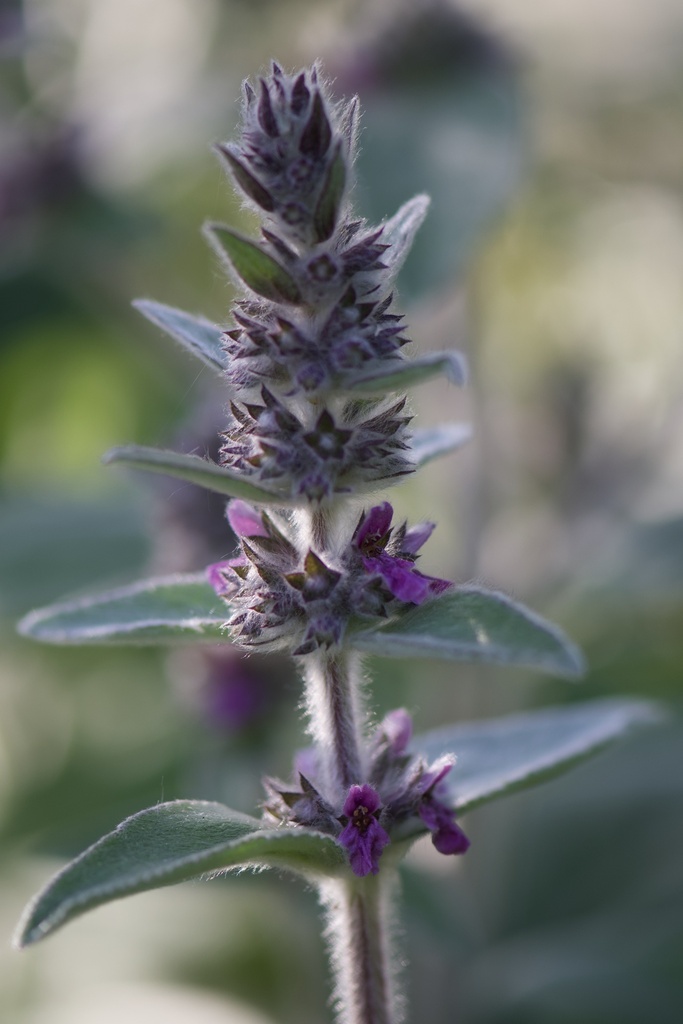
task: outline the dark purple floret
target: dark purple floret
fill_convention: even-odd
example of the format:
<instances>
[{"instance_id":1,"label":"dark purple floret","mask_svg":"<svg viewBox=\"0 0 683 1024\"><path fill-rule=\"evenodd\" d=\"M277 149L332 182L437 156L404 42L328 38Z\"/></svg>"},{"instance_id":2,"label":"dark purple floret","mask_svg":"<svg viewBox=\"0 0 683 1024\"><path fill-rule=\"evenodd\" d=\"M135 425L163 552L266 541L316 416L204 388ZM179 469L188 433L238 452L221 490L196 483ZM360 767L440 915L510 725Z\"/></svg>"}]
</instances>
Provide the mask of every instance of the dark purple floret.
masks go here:
<instances>
[{"instance_id":1,"label":"dark purple floret","mask_svg":"<svg viewBox=\"0 0 683 1024\"><path fill-rule=\"evenodd\" d=\"M339 843L347 850L351 867L354 873L361 878L369 874L377 874L379 869L379 859L384 848L390 841L389 837L377 820L380 809L380 799L373 787L367 784L351 786L343 810L344 815L348 818L348 822L338 838Z\"/></svg>"},{"instance_id":2,"label":"dark purple floret","mask_svg":"<svg viewBox=\"0 0 683 1024\"><path fill-rule=\"evenodd\" d=\"M391 753L396 756L404 754L410 742L412 735L412 718L404 708L389 711L380 724L380 729L385 737Z\"/></svg>"},{"instance_id":3,"label":"dark purple floret","mask_svg":"<svg viewBox=\"0 0 683 1024\"><path fill-rule=\"evenodd\" d=\"M440 785L455 763L452 758L442 758L437 761L424 773L419 783L423 794L418 809L419 816L432 833L432 842L438 852L448 855L465 854L471 842L455 821L455 812L440 798L438 793Z\"/></svg>"},{"instance_id":4,"label":"dark purple floret","mask_svg":"<svg viewBox=\"0 0 683 1024\"><path fill-rule=\"evenodd\" d=\"M355 534L353 543L361 553L363 565L367 572L380 577L392 595L402 601L419 605L430 597L439 595L452 585L449 581L424 575L415 568L414 559L419 549L430 536L434 528L433 523L424 523L410 529L399 531L393 541L391 523L394 510L388 501L382 504L374 507L362 518Z\"/></svg>"},{"instance_id":5,"label":"dark purple floret","mask_svg":"<svg viewBox=\"0 0 683 1024\"><path fill-rule=\"evenodd\" d=\"M254 670L252 664L244 657L227 648L227 654L222 648L221 653L210 653L207 658L208 674L202 694L202 701L205 717L212 727L238 732L248 726L264 712L268 701L267 676Z\"/></svg>"},{"instance_id":6,"label":"dark purple floret","mask_svg":"<svg viewBox=\"0 0 683 1024\"><path fill-rule=\"evenodd\" d=\"M206 569L206 575L209 583L219 597L225 597L230 595L232 588L228 581L232 573L236 567L247 567L249 563L247 559L241 556L211 564Z\"/></svg>"},{"instance_id":7,"label":"dark purple floret","mask_svg":"<svg viewBox=\"0 0 683 1024\"><path fill-rule=\"evenodd\" d=\"M393 515L393 509L390 503L385 501L380 505L372 507L360 524L355 540L356 546L362 551L369 551L388 539L388 535Z\"/></svg>"}]
</instances>

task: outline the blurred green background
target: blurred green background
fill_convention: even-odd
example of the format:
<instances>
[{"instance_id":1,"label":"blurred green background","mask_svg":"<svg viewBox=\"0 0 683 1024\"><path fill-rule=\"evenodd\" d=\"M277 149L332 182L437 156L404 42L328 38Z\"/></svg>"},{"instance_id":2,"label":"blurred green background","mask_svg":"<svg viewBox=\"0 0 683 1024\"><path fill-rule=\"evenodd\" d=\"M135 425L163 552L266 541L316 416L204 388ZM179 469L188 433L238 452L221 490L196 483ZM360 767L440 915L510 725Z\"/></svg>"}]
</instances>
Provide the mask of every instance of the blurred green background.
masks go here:
<instances>
[{"instance_id":1,"label":"blurred green background","mask_svg":"<svg viewBox=\"0 0 683 1024\"><path fill-rule=\"evenodd\" d=\"M425 3L384 0L3 0L0 18L0 936L0 1019L19 1024L157 1024L312 1024L326 1018L327 985L313 894L287 878L246 876L164 890L98 910L29 953L10 952L9 936L23 904L52 871L127 814L163 799L202 796L253 810L261 772L286 773L292 749L302 743L296 678L277 664L249 664L260 699L244 721L216 711L209 663L180 652L45 649L14 636L15 619L38 603L149 572L195 569L232 548L211 498L100 467L101 453L125 441L205 451L220 420L220 399L208 375L129 308L139 294L225 320L231 293L197 231L208 216L250 225L209 152L209 144L234 133L241 81L276 58L290 69L321 57L338 93L359 91L364 111L357 199L364 214L381 219L417 191L430 191L434 205L399 285L419 349L464 347L474 378L466 394L438 382L420 390L412 403L422 422L471 417L477 434L471 447L394 490L392 500L405 515L439 520L423 569L505 588L562 624L586 650L591 672L580 686L510 672L407 662L375 667L374 708L410 707L421 729L446 721L619 693L662 697L679 709L683 663L683 134L683 9L675 0ZM413 1019L438 1024L677 1024L683 1017L683 729L670 725L630 740L557 782L474 813L465 822L473 850L458 863L435 856L429 843L417 846L404 870L404 942Z\"/></svg>"}]
</instances>

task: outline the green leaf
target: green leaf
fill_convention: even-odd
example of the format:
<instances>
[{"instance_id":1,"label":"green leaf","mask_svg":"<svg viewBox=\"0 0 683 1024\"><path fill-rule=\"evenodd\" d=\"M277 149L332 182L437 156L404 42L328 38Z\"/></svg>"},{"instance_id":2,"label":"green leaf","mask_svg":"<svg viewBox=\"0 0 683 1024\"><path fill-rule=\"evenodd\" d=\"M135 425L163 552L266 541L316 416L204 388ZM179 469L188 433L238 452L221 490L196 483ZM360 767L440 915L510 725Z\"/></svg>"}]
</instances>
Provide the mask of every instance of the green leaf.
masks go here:
<instances>
[{"instance_id":1,"label":"green leaf","mask_svg":"<svg viewBox=\"0 0 683 1024\"><path fill-rule=\"evenodd\" d=\"M202 317L185 312L152 300L140 299L133 302L133 306L149 320L163 330L177 341L188 351L214 370L221 372L227 368L226 356L221 343L222 330L217 325Z\"/></svg>"},{"instance_id":2,"label":"green leaf","mask_svg":"<svg viewBox=\"0 0 683 1024\"><path fill-rule=\"evenodd\" d=\"M450 803L456 810L463 812L505 794L532 786L563 772L621 738L634 728L663 721L664 710L653 702L615 698L553 708L436 729L415 738L410 747L431 761L449 752L456 755L456 765L443 781Z\"/></svg>"},{"instance_id":3,"label":"green leaf","mask_svg":"<svg viewBox=\"0 0 683 1024\"><path fill-rule=\"evenodd\" d=\"M395 280L412 246L416 234L423 222L430 206L430 197L424 194L420 194L403 204L392 218L384 224L380 240L382 244L387 244L391 247L383 257L389 269L382 281L385 288Z\"/></svg>"},{"instance_id":4,"label":"green leaf","mask_svg":"<svg viewBox=\"0 0 683 1024\"><path fill-rule=\"evenodd\" d=\"M227 607L216 595L203 574L179 574L171 576L150 579L35 610L24 617L18 625L19 632L26 637L52 644L152 644L195 641L218 643L227 641L226 634L222 627L229 615Z\"/></svg>"},{"instance_id":5,"label":"green leaf","mask_svg":"<svg viewBox=\"0 0 683 1024\"><path fill-rule=\"evenodd\" d=\"M295 503L292 499L282 497L248 481L243 476L197 456L141 446L126 446L112 449L102 458L105 464L121 462L132 468L175 477L217 493L244 499L251 502L283 506Z\"/></svg>"},{"instance_id":6,"label":"green leaf","mask_svg":"<svg viewBox=\"0 0 683 1024\"><path fill-rule=\"evenodd\" d=\"M51 600L55 593L76 593L91 585L93 579L132 578L150 558L149 530L145 515L132 494L115 499L110 495L94 497L64 496L38 491L34 494L5 494L0 507L0 619L14 620L39 605Z\"/></svg>"},{"instance_id":7,"label":"green leaf","mask_svg":"<svg viewBox=\"0 0 683 1024\"><path fill-rule=\"evenodd\" d=\"M567 677L579 677L584 670L583 660L579 651L560 629L503 594L470 585L458 587L371 630L360 631L349 635L349 642L353 647L372 654L391 657L414 657L469 661L480 661L523 666Z\"/></svg>"},{"instance_id":8,"label":"green leaf","mask_svg":"<svg viewBox=\"0 0 683 1024\"><path fill-rule=\"evenodd\" d=\"M417 466L421 467L433 459L457 450L470 440L472 436L472 427L466 423L452 423L433 428L414 430L412 438L412 454Z\"/></svg>"},{"instance_id":9,"label":"green leaf","mask_svg":"<svg viewBox=\"0 0 683 1024\"><path fill-rule=\"evenodd\" d=\"M450 382L463 387L467 379L467 366L464 356L456 351L447 353L437 353L414 359L396 360L388 363L386 367L371 374L359 375L349 380L347 386L352 390L372 394L383 394L393 390L402 390L427 381L443 374Z\"/></svg>"},{"instance_id":10,"label":"green leaf","mask_svg":"<svg viewBox=\"0 0 683 1024\"><path fill-rule=\"evenodd\" d=\"M326 241L332 234L336 225L344 193L346 181L346 162L340 141L329 165L325 180L314 212L314 224L317 242Z\"/></svg>"},{"instance_id":11,"label":"green leaf","mask_svg":"<svg viewBox=\"0 0 683 1024\"><path fill-rule=\"evenodd\" d=\"M52 879L27 908L14 938L18 947L27 946L43 938L68 921L94 907L133 893L151 890L198 877L204 874L247 865L284 868L306 875L332 874L344 866L344 853L333 838L307 829L264 829L258 821L214 802L178 800L144 810L128 818L69 864Z\"/></svg>"},{"instance_id":12,"label":"green leaf","mask_svg":"<svg viewBox=\"0 0 683 1024\"><path fill-rule=\"evenodd\" d=\"M528 154L527 107L517 65L495 41L493 59L454 60L462 27L450 5L414 5L400 27L395 16L390 27L396 43L392 58L382 67L383 88L370 91L363 98L363 141L355 171L364 185L361 212L373 223L415 191L427 192L433 202L429 217L419 233L401 278L401 295L404 303L453 286L470 264L484 234L519 188Z\"/></svg>"},{"instance_id":13,"label":"green leaf","mask_svg":"<svg viewBox=\"0 0 683 1024\"><path fill-rule=\"evenodd\" d=\"M298 304L303 300L297 284L293 277L275 259L253 242L226 226L218 224L207 224L204 228L204 233L215 250L223 259L227 259L228 263L251 290L266 299L277 303Z\"/></svg>"},{"instance_id":14,"label":"green leaf","mask_svg":"<svg viewBox=\"0 0 683 1024\"><path fill-rule=\"evenodd\" d=\"M228 166L235 182L249 198L253 200L259 207L267 212L273 212L275 206L273 198L264 186L251 172L239 158L235 147L229 145L217 144L213 149Z\"/></svg>"}]
</instances>

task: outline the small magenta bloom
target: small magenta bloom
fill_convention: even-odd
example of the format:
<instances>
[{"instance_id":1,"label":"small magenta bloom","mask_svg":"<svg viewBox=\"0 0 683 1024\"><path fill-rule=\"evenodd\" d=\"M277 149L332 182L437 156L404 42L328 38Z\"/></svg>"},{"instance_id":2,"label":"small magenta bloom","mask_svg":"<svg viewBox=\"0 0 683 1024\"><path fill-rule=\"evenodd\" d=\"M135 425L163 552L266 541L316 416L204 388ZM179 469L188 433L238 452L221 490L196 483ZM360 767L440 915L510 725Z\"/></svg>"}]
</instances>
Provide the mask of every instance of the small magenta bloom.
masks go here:
<instances>
[{"instance_id":1,"label":"small magenta bloom","mask_svg":"<svg viewBox=\"0 0 683 1024\"><path fill-rule=\"evenodd\" d=\"M389 748L392 754L397 756L405 753L412 736L412 718L404 708L389 711L380 724L380 729L385 737Z\"/></svg>"},{"instance_id":2,"label":"small magenta bloom","mask_svg":"<svg viewBox=\"0 0 683 1024\"><path fill-rule=\"evenodd\" d=\"M227 517L230 525L237 537L268 537L268 532L263 522L262 514L252 506L240 499L235 499L230 501L227 507Z\"/></svg>"},{"instance_id":3,"label":"small magenta bloom","mask_svg":"<svg viewBox=\"0 0 683 1024\"><path fill-rule=\"evenodd\" d=\"M371 874L377 874L379 869L379 858L384 848L391 840L376 818L381 806L379 796L372 786L365 784L351 786L342 812L350 819L337 840L347 849L352 870L359 878Z\"/></svg>"},{"instance_id":4,"label":"small magenta bloom","mask_svg":"<svg viewBox=\"0 0 683 1024\"><path fill-rule=\"evenodd\" d=\"M361 553L363 566L367 572L380 577L393 596L404 602L419 605L432 596L436 596L453 585L448 581L424 575L415 568L414 561L418 551L432 533L435 524L425 523L409 529L401 528L392 539L392 526L393 508L389 502L384 502L380 505L375 506L362 518L354 536L353 543Z\"/></svg>"},{"instance_id":5,"label":"small magenta bloom","mask_svg":"<svg viewBox=\"0 0 683 1024\"><path fill-rule=\"evenodd\" d=\"M206 655L208 673L201 695L204 714L208 724L215 728L237 733L249 726L265 712L272 694L267 671L255 669L253 662L226 645Z\"/></svg>"},{"instance_id":6,"label":"small magenta bloom","mask_svg":"<svg viewBox=\"0 0 683 1024\"><path fill-rule=\"evenodd\" d=\"M418 809L419 816L432 833L432 842L439 853L457 855L466 853L471 842L455 821L455 812L440 799L438 793L439 785L453 767L454 758L444 757L435 762L423 775L420 784L422 796Z\"/></svg>"}]
</instances>

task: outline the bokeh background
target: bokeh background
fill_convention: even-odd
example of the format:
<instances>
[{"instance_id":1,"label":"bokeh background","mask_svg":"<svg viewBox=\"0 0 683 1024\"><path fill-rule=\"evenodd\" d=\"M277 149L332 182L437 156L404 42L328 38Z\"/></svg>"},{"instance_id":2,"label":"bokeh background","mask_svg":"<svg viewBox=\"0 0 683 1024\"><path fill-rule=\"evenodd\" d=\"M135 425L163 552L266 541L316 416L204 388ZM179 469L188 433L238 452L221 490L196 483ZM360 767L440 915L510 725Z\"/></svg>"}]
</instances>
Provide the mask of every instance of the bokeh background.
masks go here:
<instances>
[{"instance_id":1,"label":"bokeh background","mask_svg":"<svg viewBox=\"0 0 683 1024\"><path fill-rule=\"evenodd\" d=\"M153 571L196 569L232 546L213 498L99 466L102 451L124 441L210 452L221 404L208 375L130 309L131 297L146 296L225 320L231 292L197 231L208 216L250 226L208 148L235 131L241 79L265 68L273 55L290 69L320 57L340 94L358 90L365 111L357 197L363 213L381 220L418 190L432 193L433 208L399 285L420 350L464 347L473 371L467 394L440 382L422 387L412 404L424 425L447 417L473 420L475 442L392 492L400 512L441 524L423 560L425 570L505 588L562 624L586 650L590 672L577 686L515 671L396 662L376 665L376 713L404 703L423 729L445 721L624 693L665 698L675 711L670 724L628 741L554 783L473 813L465 822L473 850L456 864L419 845L404 868L404 939L414 1019L436 1024L677 1024L683 1017L683 731L676 721L683 675L683 7L675 0L401 2L395 0L2 0L0 21L0 1019L17 1024L186 1024L312 1024L326 1018L327 981L313 894L277 875L245 876L163 890L98 910L28 953L11 952L8 939L25 900L58 866L128 814L162 799L202 796L253 811L261 772L286 773L291 750L302 743L296 677L282 664L150 651L45 649L14 636L14 621L34 605Z\"/></svg>"}]
</instances>

